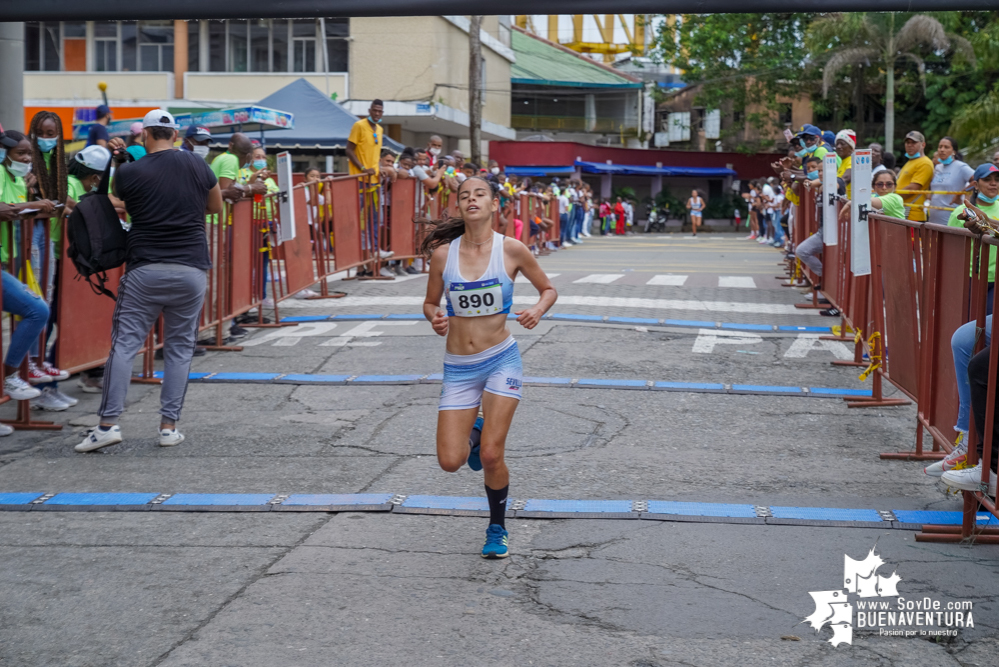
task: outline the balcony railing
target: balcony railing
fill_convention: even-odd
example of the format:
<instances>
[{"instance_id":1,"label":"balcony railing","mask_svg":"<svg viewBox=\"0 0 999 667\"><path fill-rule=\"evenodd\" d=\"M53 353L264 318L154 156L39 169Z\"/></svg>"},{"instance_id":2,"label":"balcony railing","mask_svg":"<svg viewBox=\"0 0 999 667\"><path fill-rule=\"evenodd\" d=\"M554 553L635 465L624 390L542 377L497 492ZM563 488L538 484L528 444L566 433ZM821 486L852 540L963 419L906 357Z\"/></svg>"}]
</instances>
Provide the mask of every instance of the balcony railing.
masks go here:
<instances>
[{"instance_id":1,"label":"balcony railing","mask_svg":"<svg viewBox=\"0 0 999 667\"><path fill-rule=\"evenodd\" d=\"M513 114L511 118L511 126L518 130L543 130L569 132L583 132L606 133L625 132L637 130L637 121L633 119L627 119L603 117L588 120L584 117L551 116L535 115L521 115Z\"/></svg>"}]
</instances>

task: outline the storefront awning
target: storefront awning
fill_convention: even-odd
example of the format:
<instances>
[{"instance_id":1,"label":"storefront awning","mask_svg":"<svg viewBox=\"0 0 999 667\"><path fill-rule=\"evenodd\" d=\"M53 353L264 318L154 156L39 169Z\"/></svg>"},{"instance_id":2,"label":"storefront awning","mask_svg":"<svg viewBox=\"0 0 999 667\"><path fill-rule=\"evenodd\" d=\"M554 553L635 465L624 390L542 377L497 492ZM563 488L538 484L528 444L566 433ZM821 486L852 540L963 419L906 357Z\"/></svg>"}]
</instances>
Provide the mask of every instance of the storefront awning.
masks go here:
<instances>
[{"instance_id":1,"label":"storefront awning","mask_svg":"<svg viewBox=\"0 0 999 667\"><path fill-rule=\"evenodd\" d=\"M570 176L576 172L574 166L507 166L504 171L508 175L515 175L519 177L531 177L536 178L550 176Z\"/></svg>"},{"instance_id":2,"label":"storefront awning","mask_svg":"<svg viewBox=\"0 0 999 667\"><path fill-rule=\"evenodd\" d=\"M661 166L625 165L594 162L576 161L575 164L583 173L596 174L663 176L705 178L721 178L733 176L737 176L737 172L729 168L709 167Z\"/></svg>"}]
</instances>

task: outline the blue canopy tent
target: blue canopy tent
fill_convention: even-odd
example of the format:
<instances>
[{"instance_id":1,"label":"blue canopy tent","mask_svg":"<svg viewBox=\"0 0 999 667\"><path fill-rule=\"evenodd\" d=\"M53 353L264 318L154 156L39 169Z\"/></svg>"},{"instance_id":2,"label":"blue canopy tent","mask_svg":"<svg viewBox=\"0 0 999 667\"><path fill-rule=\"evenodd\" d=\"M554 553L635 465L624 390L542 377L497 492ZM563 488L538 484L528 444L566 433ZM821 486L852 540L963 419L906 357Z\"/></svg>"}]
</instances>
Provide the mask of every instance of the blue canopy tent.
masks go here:
<instances>
[{"instance_id":1,"label":"blue canopy tent","mask_svg":"<svg viewBox=\"0 0 999 667\"><path fill-rule=\"evenodd\" d=\"M328 151L345 149L351 128L359 119L306 80L300 78L259 101L258 106L277 108L294 114L294 129L270 130L266 133L266 146L270 149L296 151ZM405 146L386 136L382 146L398 154ZM213 145L223 147L227 144L231 134L212 134Z\"/></svg>"},{"instance_id":2,"label":"blue canopy tent","mask_svg":"<svg viewBox=\"0 0 999 667\"><path fill-rule=\"evenodd\" d=\"M708 167L658 166L627 165L610 164L594 162L576 161L574 166L579 168L582 173L599 174L659 176L706 178L720 178L737 176L737 172L733 169Z\"/></svg>"}]
</instances>

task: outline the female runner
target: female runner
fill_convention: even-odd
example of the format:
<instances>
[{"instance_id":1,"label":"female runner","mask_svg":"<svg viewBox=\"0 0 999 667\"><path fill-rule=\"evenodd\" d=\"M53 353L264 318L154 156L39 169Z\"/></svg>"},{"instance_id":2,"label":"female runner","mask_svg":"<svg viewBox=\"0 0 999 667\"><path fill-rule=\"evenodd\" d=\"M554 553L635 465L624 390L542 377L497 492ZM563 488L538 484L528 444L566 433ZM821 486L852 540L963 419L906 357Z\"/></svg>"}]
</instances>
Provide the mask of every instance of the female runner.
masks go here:
<instances>
[{"instance_id":1,"label":"female runner","mask_svg":"<svg viewBox=\"0 0 999 667\"><path fill-rule=\"evenodd\" d=\"M492 221L500 205L496 185L478 177L470 177L458 187L459 217L437 222L421 247L431 262L424 313L438 335L447 336L443 383L439 406L437 434L437 455L441 468L455 473L466 461L473 470L485 469L484 480L490 515L482 557L499 559L508 556L508 534L504 526L510 474L504 460L505 440L522 392L522 365L519 350L505 322L513 302L514 277L522 272L540 293L537 305L515 313L521 326L532 330L556 301L556 291L528 248L521 242L492 231ZM441 296L446 296L447 312L440 308Z\"/></svg>"},{"instance_id":2,"label":"female runner","mask_svg":"<svg viewBox=\"0 0 999 667\"><path fill-rule=\"evenodd\" d=\"M690 213L692 224L693 236L697 235L698 228L701 224L704 205L704 201L700 196L699 192L695 189L688 201L686 206Z\"/></svg>"}]
</instances>

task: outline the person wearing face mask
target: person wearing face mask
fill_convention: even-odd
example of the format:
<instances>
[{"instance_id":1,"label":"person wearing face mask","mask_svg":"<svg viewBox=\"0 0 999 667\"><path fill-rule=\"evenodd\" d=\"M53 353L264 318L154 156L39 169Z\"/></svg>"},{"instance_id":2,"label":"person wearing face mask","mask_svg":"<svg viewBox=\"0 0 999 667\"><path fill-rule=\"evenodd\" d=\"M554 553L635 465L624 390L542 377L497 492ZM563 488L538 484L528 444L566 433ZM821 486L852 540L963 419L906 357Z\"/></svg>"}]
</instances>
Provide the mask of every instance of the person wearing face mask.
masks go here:
<instances>
[{"instance_id":1,"label":"person wearing face mask","mask_svg":"<svg viewBox=\"0 0 999 667\"><path fill-rule=\"evenodd\" d=\"M208 129L204 127L192 125L188 127L185 134L185 138L180 149L192 152L206 161L210 150L209 146L211 135Z\"/></svg>"},{"instance_id":2,"label":"person wearing face mask","mask_svg":"<svg viewBox=\"0 0 999 667\"><path fill-rule=\"evenodd\" d=\"M428 166L434 169L437 165L438 159L442 152L443 148L443 142L441 137L437 135L433 135L429 138L426 150L429 160Z\"/></svg>"},{"instance_id":3,"label":"person wearing face mask","mask_svg":"<svg viewBox=\"0 0 999 667\"><path fill-rule=\"evenodd\" d=\"M925 154L925 139L921 132L911 131L905 137L904 141L906 162L898 174L897 191L901 194L908 209L907 219L914 221L926 221L926 213L923 206L927 195L905 195L906 190L928 190L934 175L934 167L932 161Z\"/></svg>"},{"instance_id":4,"label":"person wearing face mask","mask_svg":"<svg viewBox=\"0 0 999 667\"><path fill-rule=\"evenodd\" d=\"M51 382L53 377L41 373L30 383L20 376L20 366L34 347L37 353L38 339L49 318L49 308L43 299L26 285L4 270L2 274L3 311L22 317L10 339L4 362L4 389L6 394L16 400L30 400L38 397L41 392L31 385ZM7 204L4 217L9 220L18 217L24 208L37 209L42 217L56 213L55 202L50 200L30 200L24 178L30 173L32 145L22 133L12 130L5 132L0 127L0 202ZM9 227L5 226L0 239L0 260L5 270L12 245ZM5 426L0 429L0 435L7 435L13 430Z\"/></svg>"},{"instance_id":5,"label":"person wearing face mask","mask_svg":"<svg viewBox=\"0 0 999 667\"><path fill-rule=\"evenodd\" d=\"M953 138L946 136L939 140L936 156L937 163L934 168L934 175L930 189L936 191L962 192L967 189L975 170L962 160L958 150L958 144ZM964 195L953 195L933 194L930 199L930 205L938 208L930 208L927 215L928 221L937 224L948 224L951 210L938 210L944 208L951 209L961 203Z\"/></svg>"},{"instance_id":6,"label":"person wearing face mask","mask_svg":"<svg viewBox=\"0 0 999 667\"><path fill-rule=\"evenodd\" d=\"M245 134L238 132L231 135L226 152L219 155L211 162L211 169L217 179L224 199L231 201L237 201L243 197L245 189L243 180L241 180L240 171L244 167L249 168L253 147L251 140Z\"/></svg>"},{"instance_id":7,"label":"person wearing face mask","mask_svg":"<svg viewBox=\"0 0 999 667\"><path fill-rule=\"evenodd\" d=\"M29 188L41 198L67 204L67 176L61 120L58 115L49 111L40 111L34 115L30 124L29 135L32 145L32 176L25 180ZM40 219L36 220L32 232L32 265L36 275L40 280L46 251L48 256L48 267L46 299L52 305L56 268L56 257L61 257L62 239L62 215L51 218L49 222L49 245L45 248L45 222Z\"/></svg>"},{"instance_id":8,"label":"person wearing face mask","mask_svg":"<svg viewBox=\"0 0 999 667\"><path fill-rule=\"evenodd\" d=\"M502 175L502 171L497 161L495 160L489 160L488 165L488 173L486 176L486 180L502 185L505 181L505 177Z\"/></svg>"},{"instance_id":9,"label":"person wearing face mask","mask_svg":"<svg viewBox=\"0 0 999 667\"><path fill-rule=\"evenodd\" d=\"M142 122L138 121L131 124L130 129L130 136L126 151L136 160L140 159L146 155L146 151L141 142L142 129Z\"/></svg>"},{"instance_id":10,"label":"person wearing face mask","mask_svg":"<svg viewBox=\"0 0 999 667\"><path fill-rule=\"evenodd\" d=\"M823 145L821 131L815 126L807 123L796 136L800 143L800 147L796 152L796 156L803 160L807 157L812 156L822 159L828 151L827 147Z\"/></svg>"}]
</instances>

